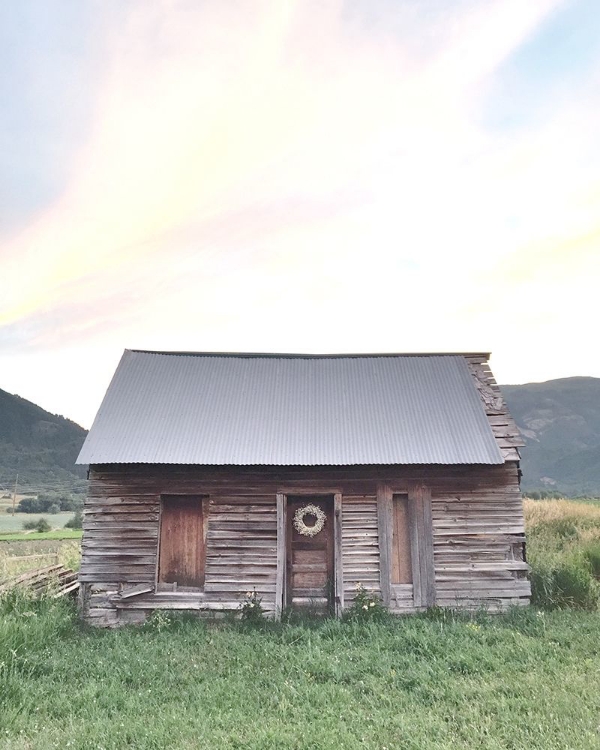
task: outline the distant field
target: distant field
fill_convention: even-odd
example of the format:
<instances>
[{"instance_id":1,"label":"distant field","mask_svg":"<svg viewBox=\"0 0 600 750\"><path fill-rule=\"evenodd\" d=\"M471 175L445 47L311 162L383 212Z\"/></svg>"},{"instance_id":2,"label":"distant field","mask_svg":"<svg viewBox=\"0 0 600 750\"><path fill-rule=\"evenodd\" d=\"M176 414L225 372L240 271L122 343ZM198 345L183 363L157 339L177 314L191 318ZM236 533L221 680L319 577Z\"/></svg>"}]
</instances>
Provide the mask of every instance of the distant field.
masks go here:
<instances>
[{"instance_id":1,"label":"distant field","mask_svg":"<svg viewBox=\"0 0 600 750\"><path fill-rule=\"evenodd\" d=\"M8 508L12 508L12 499L8 498L0 498L0 536L3 532L22 531L24 521L36 521L43 517L46 519L53 529L57 528L62 529L67 522L74 516L73 512L62 512L55 514L44 513L38 514L32 514L16 513L14 516L6 511ZM22 498L27 496L21 495L17 495L17 504Z\"/></svg>"},{"instance_id":2,"label":"distant field","mask_svg":"<svg viewBox=\"0 0 600 750\"><path fill-rule=\"evenodd\" d=\"M17 531L23 530L23 523L26 521L36 521L43 517L47 520L51 527L55 528L62 529L67 522L74 516L73 512L63 512L55 514L43 513L41 514L19 513L12 515L5 512L0 514L0 535L4 532Z\"/></svg>"},{"instance_id":3,"label":"distant field","mask_svg":"<svg viewBox=\"0 0 600 750\"><path fill-rule=\"evenodd\" d=\"M19 574L28 570L47 566L55 563L58 555L58 562L72 568L79 568L81 530L63 528L73 516L73 512L32 514L18 513L14 515L6 512L8 508L12 508L12 497L0 497L0 580ZM54 530L44 533L23 530L23 523L27 521L36 521L44 517ZM27 495L18 494L16 500L16 504Z\"/></svg>"}]
</instances>

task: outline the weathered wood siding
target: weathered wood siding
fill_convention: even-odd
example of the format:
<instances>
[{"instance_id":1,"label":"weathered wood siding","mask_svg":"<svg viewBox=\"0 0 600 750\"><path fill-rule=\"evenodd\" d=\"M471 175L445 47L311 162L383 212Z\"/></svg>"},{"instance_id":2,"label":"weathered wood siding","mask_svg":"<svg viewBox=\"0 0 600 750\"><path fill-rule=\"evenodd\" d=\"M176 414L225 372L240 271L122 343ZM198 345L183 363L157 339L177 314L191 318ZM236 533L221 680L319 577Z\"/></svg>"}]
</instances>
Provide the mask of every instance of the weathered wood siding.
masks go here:
<instances>
[{"instance_id":1,"label":"weathered wood siding","mask_svg":"<svg viewBox=\"0 0 600 750\"><path fill-rule=\"evenodd\" d=\"M277 525L275 496L271 495L241 496L232 496L215 497L210 507L207 541L207 561L205 591L206 601L214 603L220 602L234 608L239 604L239 595L255 591L262 599L263 608L273 612L275 604Z\"/></svg>"},{"instance_id":2,"label":"weathered wood siding","mask_svg":"<svg viewBox=\"0 0 600 750\"><path fill-rule=\"evenodd\" d=\"M343 507L342 538L342 559L344 594L345 605L350 606L353 602L357 587L359 584L377 596L381 595L380 585L379 562L380 555L378 525L378 511L376 494L370 495L344 495L342 499Z\"/></svg>"},{"instance_id":3,"label":"weathered wood siding","mask_svg":"<svg viewBox=\"0 0 600 750\"><path fill-rule=\"evenodd\" d=\"M211 468L172 466L92 466L84 516L83 556L80 576L84 615L89 622L104 625L141 621L147 612L157 608L208 610L214 612L236 610L247 592L255 589L268 613L276 609L277 573L277 495L341 493L341 567L335 583L342 586L344 607L350 606L358 583L383 596L381 581L384 558L378 491L383 484L395 493L419 493L431 501L420 520L421 533L427 534L427 512L429 508L435 574L418 596L414 584L394 584L387 580L387 600L392 611L407 612L423 607L422 601L450 607L485 606L492 610L528 602L529 590L522 550L524 538L523 516L516 461L504 465L480 467L292 467L280 469L249 467ZM206 548L205 584L203 592L156 591L160 495L188 494L205 496Z\"/></svg>"},{"instance_id":4,"label":"weathered wood siding","mask_svg":"<svg viewBox=\"0 0 600 750\"><path fill-rule=\"evenodd\" d=\"M519 448L525 445L524 439L510 414L499 387L493 375L486 359L480 355L471 355L465 357L476 387L478 391L492 430L505 461L520 461Z\"/></svg>"},{"instance_id":5,"label":"weathered wood siding","mask_svg":"<svg viewBox=\"0 0 600 750\"><path fill-rule=\"evenodd\" d=\"M474 607L483 606L493 611L515 604L525 603L530 594L530 584L526 577L527 566L523 559L525 537L521 496L518 485L517 465L508 463L500 472L480 472L476 485L470 486L462 480L451 486L438 483L432 487L432 507L436 584L436 604L445 607Z\"/></svg>"}]
</instances>

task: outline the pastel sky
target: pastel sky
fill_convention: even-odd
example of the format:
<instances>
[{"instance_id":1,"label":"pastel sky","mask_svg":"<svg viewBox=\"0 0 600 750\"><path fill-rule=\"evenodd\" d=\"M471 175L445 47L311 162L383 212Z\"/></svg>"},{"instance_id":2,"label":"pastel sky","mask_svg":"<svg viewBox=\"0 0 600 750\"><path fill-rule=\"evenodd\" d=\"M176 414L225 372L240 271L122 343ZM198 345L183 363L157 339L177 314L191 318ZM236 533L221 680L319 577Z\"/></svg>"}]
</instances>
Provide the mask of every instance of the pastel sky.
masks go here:
<instances>
[{"instance_id":1,"label":"pastel sky","mask_svg":"<svg viewBox=\"0 0 600 750\"><path fill-rule=\"evenodd\" d=\"M600 348L597 344L600 268L600 14L597 0L206 0L8 0L0 3L0 386L89 427L123 349L297 352L490 351L499 382L523 382L575 375L600 376Z\"/></svg>"}]
</instances>

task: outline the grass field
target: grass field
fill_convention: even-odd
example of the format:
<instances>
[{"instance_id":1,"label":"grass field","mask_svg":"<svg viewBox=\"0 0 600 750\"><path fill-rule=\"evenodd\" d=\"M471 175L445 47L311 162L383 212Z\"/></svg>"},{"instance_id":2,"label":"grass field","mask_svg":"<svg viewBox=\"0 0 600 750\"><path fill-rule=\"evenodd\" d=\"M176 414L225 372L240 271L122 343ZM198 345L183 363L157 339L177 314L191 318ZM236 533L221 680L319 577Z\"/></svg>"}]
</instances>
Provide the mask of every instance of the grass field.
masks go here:
<instances>
[{"instance_id":1,"label":"grass field","mask_svg":"<svg viewBox=\"0 0 600 750\"><path fill-rule=\"evenodd\" d=\"M34 601L10 596L0 601L0 748L8 750L158 748L338 749L440 750L480 748L484 750L583 750L600 748L600 620L595 550L600 546L600 504L547 500L525 502L529 557L537 600L549 609L536 606L492 618L482 613L464 617L433 610L429 615L362 623L327 620L311 623L250 625L238 622L205 623L192 616L175 617L158 612L146 627L97 632L80 625L72 602ZM13 541L0 543L0 557L58 550L65 559L78 556L78 540Z\"/></svg>"},{"instance_id":2,"label":"grass field","mask_svg":"<svg viewBox=\"0 0 600 750\"><path fill-rule=\"evenodd\" d=\"M359 748L437 750L464 748L550 750L600 747L600 619L594 614L575 612L540 613L532 609L500 617L457 618L441 614L365 624L325 621L310 625L271 625L253 629L243 623L208 625L192 617L171 619L162 615L150 625L110 632L88 630L79 626L73 608L66 602L5 602L0 624L0 747L9 749L82 748L249 748Z\"/></svg>"},{"instance_id":3,"label":"grass field","mask_svg":"<svg viewBox=\"0 0 600 750\"><path fill-rule=\"evenodd\" d=\"M45 518L53 529L63 529L66 522L73 518L73 512L60 512L62 513L50 514L46 513L40 514L26 513L28 514L20 513L13 515L6 513L0 515L0 534L9 532L22 531L24 522L29 521L36 521L41 518Z\"/></svg>"},{"instance_id":4,"label":"grass field","mask_svg":"<svg viewBox=\"0 0 600 750\"><path fill-rule=\"evenodd\" d=\"M62 512L54 514L45 513L37 514L31 514L17 513L13 515L6 510L12 508L12 500L9 498L0 498L0 535L6 532L22 531L24 521L36 521L41 518L45 518L53 529L63 529L66 522L73 518L73 512ZM23 495L17 495L17 503L26 496Z\"/></svg>"},{"instance_id":5,"label":"grass field","mask_svg":"<svg viewBox=\"0 0 600 750\"><path fill-rule=\"evenodd\" d=\"M50 540L73 539L81 539L82 535L82 530L76 529L58 529L53 531L47 532L23 531L0 534L0 541L35 541Z\"/></svg>"},{"instance_id":6,"label":"grass field","mask_svg":"<svg viewBox=\"0 0 600 750\"><path fill-rule=\"evenodd\" d=\"M600 587L596 581L600 576L600 503L595 501L547 500L525 500L524 506L527 536L527 552L530 565L534 603L548 607L573 606L592 610L597 608L600 601Z\"/></svg>"}]
</instances>

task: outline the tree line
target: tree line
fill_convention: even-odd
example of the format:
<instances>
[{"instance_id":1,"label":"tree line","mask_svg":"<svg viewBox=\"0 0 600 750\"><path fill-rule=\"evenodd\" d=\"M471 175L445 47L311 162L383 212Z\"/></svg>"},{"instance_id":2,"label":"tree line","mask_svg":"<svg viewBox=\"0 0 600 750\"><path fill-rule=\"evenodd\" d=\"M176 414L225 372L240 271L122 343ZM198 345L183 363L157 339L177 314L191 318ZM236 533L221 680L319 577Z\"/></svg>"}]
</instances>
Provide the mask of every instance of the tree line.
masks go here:
<instances>
[{"instance_id":1,"label":"tree line","mask_svg":"<svg viewBox=\"0 0 600 750\"><path fill-rule=\"evenodd\" d=\"M79 510L83 507L83 497L66 494L52 493L41 493L36 497L26 497L20 500L15 509L17 513L46 513L53 514L61 512L73 512ZM8 509L9 513L13 509Z\"/></svg>"}]
</instances>

